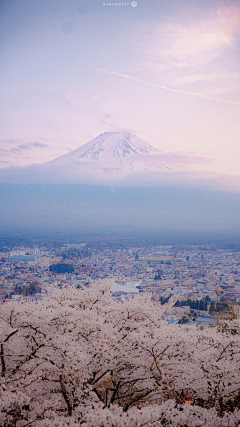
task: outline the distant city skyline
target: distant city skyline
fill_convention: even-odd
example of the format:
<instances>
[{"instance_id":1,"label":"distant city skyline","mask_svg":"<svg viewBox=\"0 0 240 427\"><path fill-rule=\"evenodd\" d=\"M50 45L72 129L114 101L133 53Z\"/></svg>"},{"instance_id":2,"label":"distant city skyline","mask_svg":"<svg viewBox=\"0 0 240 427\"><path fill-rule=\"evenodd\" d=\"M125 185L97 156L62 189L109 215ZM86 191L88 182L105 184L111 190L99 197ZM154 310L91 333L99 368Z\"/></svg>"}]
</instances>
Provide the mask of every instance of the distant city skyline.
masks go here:
<instances>
[{"instance_id":1,"label":"distant city skyline","mask_svg":"<svg viewBox=\"0 0 240 427\"><path fill-rule=\"evenodd\" d=\"M188 154L188 162L194 164L194 157L203 159L196 167L202 171L211 171L219 174L240 175L240 140L240 74L239 70L240 36L240 2L235 0L204 2L198 0L188 1L173 1L140 0L133 7L130 2L104 2L99 0L84 2L73 0L10 0L3 0L0 5L1 35L1 167L30 165L34 163L45 163L83 145L103 132L130 131L162 151Z\"/></svg>"}]
</instances>

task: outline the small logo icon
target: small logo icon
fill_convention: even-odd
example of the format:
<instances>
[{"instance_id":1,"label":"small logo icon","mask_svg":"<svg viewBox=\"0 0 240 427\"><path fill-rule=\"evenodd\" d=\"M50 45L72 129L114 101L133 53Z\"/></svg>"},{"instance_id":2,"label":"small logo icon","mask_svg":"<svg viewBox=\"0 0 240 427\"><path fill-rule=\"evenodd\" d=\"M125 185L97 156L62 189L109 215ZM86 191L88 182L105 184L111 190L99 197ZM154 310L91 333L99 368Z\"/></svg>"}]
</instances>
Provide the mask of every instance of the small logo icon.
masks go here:
<instances>
[{"instance_id":1,"label":"small logo icon","mask_svg":"<svg viewBox=\"0 0 240 427\"><path fill-rule=\"evenodd\" d=\"M137 7L137 2L136 1L132 1L131 4L132 7Z\"/></svg>"}]
</instances>

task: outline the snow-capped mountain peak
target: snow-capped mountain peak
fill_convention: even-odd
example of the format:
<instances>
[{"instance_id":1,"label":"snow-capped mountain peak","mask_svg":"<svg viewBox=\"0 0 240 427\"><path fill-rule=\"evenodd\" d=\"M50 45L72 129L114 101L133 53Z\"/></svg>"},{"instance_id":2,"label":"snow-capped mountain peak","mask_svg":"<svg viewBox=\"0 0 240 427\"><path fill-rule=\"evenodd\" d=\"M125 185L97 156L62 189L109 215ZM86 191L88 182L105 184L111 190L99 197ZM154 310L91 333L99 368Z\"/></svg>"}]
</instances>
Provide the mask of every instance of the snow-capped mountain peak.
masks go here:
<instances>
[{"instance_id":1,"label":"snow-capped mountain peak","mask_svg":"<svg viewBox=\"0 0 240 427\"><path fill-rule=\"evenodd\" d=\"M149 169L162 169L169 170L184 169L183 166L160 164L159 161L159 155L164 153L158 148L151 145L132 133L126 131L124 132L105 132L82 146L48 163L56 165L71 165L81 163L91 163L91 167L96 170L96 169L101 170L107 173L128 172L139 171Z\"/></svg>"}]
</instances>

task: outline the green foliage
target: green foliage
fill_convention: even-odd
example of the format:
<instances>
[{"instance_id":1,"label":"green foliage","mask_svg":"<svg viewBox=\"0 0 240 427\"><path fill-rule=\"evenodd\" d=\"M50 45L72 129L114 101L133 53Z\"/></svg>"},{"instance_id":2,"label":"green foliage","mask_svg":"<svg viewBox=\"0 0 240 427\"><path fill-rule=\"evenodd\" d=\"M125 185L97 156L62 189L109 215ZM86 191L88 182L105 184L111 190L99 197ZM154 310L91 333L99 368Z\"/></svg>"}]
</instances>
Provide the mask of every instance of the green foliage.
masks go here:
<instances>
[{"instance_id":1,"label":"green foliage","mask_svg":"<svg viewBox=\"0 0 240 427\"><path fill-rule=\"evenodd\" d=\"M186 299L188 300L178 301L175 303L175 307L188 306L190 306L191 309L198 310L207 311L207 303L206 299L196 300Z\"/></svg>"},{"instance_id":2,"label":"green foliage","mask_svg":"<svg viewBox=\"0 0 240 427\"><path fill-rule=\"evenodd\" d=\"M170 294L168 297L162 297L161 295L160 301L162 305L168 302L171 296Z\"/></svg>"},{"instance_id":3,"label":"green foliage","mask_svg":"<svg viewBox=\"0 0 240 427\"><path fill-rule=\"evenodd\" d=\"M190 299L178 301L175 303L175 307L190 306L191 309L196 310L207 311L207 307L210 302L212 302L211 303L209 311L211 313L218 313L223 311L227 309L228 308L228 304L227 303L219 302L216 303L211 301L210 297L206 296L204 299L198 300L192 300Z\"/></svg>"},{"instance_id":4,"label":"green foliage","mask_svg":"<svg viewBox=\"0 0 240 427\"><path fill-rule=\"evenodd\" d=\"M186 316L183 316L180 320L179 318L178 324L184 324L188 323L188 320Z\"/></svg>"},{"instance_id":5,"label":"green foliage","mask_svg":"<svg viewBox=\"0 0 240 427\"><path fill-rule=\"evenodd\" d=\"M218 303L212 302L210 308L209 312L212 313L216 313L216 312L218 313L223 311L227 309L228 308L228 304L226 303L220 302L222 303L216 302Z\"/></svg>"},{"instance_id":6,"label":"green foliage","mask_svg":"<svg viewBox=\"0 0 240 427\"><path fill-rule=\"evenodd\" d=\"M63 273L70 273L74 272L74 268L72 264L64 263L58 263L50 265L49 270L49 271L60 274Z\"/></svg>"},{"instance_id":7,"label":"green foliage","mask_svg":"<svg viewBox=\"0 0 240 427\"><path fill-rule=\"evenodd\" d=\"M16 286L14 292L11 293L11 295L19 295L28 296L33 295L37 293L41 292L41 288L37 282L33 282L26 286Z\"/></svg>"}]
</instances>

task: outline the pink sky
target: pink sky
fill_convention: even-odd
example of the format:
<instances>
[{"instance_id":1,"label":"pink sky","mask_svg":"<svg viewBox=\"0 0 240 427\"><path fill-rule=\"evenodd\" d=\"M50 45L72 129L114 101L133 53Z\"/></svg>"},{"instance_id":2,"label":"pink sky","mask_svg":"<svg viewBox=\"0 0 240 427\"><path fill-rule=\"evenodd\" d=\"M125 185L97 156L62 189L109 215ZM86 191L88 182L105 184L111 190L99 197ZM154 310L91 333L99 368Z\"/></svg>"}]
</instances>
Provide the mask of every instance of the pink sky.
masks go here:
<instances>
[{"instance_id":1,"label":"pink sky","mask_svg":"<svg viewBox=\"0 0 240 427\"><path fill-rule=\"evenodd\" d=\"M82 145L103 132L128 130L167 153L177 153L190 164L195 164L199 170L231 175L240 175L240 72L239 68L240 48L240 1L214 1L210 4L200 1L138 1L137 7L104 6L102 1L90 2L87 13L82 14L78 1L31 0L21 1L1 2L1 25L2 55L1 88L1 167L30 165L49 161Z\"/></svg>"}]
</instances>

